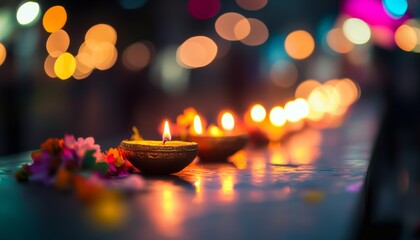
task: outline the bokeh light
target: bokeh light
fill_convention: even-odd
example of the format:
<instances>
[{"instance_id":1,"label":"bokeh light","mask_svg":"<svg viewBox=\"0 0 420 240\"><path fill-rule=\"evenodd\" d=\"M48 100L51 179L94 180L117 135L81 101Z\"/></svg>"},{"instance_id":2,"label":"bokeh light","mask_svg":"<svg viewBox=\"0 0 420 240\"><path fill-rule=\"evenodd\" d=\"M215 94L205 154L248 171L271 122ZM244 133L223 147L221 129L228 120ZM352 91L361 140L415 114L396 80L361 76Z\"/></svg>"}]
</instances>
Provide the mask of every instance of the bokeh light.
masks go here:
<instances>
[{"instance_id":1,"label":"bokeh light","mask_svg":"<svg viewBox=\"0 0 420 240\"><path fill-rule=\"evenodd\" d=\"M251 119L255 122L263 122L265 120L266 116L266 111L264 107L260 104L255 104L251 109L250 113L251 117Z\"/></svg>"},{"instance_id":2,"label":"bokeh light","mask_svg":"<svg viewBox=\"0 0 420 240\"><path fill-rule=\"evenodd\" d=\"M147 1L148 0L119 0L119 2L122 8L127 9L137 9L143 6Z\"/></svg>"},{"instance_id":3,"label":"bokeh light","mask_svg":"<svg viewBox=\"0 0 420 240\"><path fill-rule=\"evenodd\" d=\"M285 112L283 108L279 106L276 106L272 108L270 112L269 117L271 124L277 127L283 126L286 122L286 116Z\"/></svg>"},{"instance_id":4,"label":"bokeh light","mask_svg":"<svg viewBox=\"0 0 420 240\"><path fill-rule=\"evenodd\" d=\"M124 51L122 56L122 60L125 67L130 70L134 71L138 71L146 67L150 62L152 55L151 44L147 43L140 42L136 42L127 47Z\"/></svg>"},{"instance_id":5,"label":"bokeh light","mask_svg":"<svg viewBox=\"0 0 420 240\"><path fill-rule=\"evenodd\" d=\"M224 112L222 115L221 120L221 124L223 129L229 131L233 130L233 129L235 125L235 120L232 114L233 113L228 112Z\"/></svg>"},{"instance_id":6,"label":"bokeh light","mask_svg":"<svg viewBox=\"0 0 420 240\"><path fill-rule=\"evenodd\" d=\"M0 67L4 62L5 60L7 55L7 51L5 46L1 43L0 44Z\"/></svg>"},{"instance_id":7,"label":"bokeh light","mask_svg":"<svg viewBox=\"0 0 420 240\"><path fill-rule=\"evenodd\" d=\"M313 52L315 48L315 43L313 38L311 34L306 31L302 30L299 30L292 32L287 36L284 44L285 48L286 51L289 56L295 59L300 60L304 59L310 56Z\"/></svg>"},{"instance_id":8,"label":"bokeh light","mask_svg":"<svg viewBox=\"0 0 420 240\"><path fill-rule=\"evenodd\" d=\"M249 18L245 20L241 20L235 28L235 30L238 28L248 33L246 37L240 40L243 44L250 46L256 46L261 45L266 42L269 36L269 32L267 26L261 20L253 18ZM246 22L244 26L238 27L240 22L241 23L248 21ZM247 25L250 25L250 31L248 32ZM240 34L237 35L240 36Z\"/></svg>"},{"instance_id":9,"label":"bokeh light","mask_svg":"<svg viewBox=\"0 0 420 240\"><path fill-rule=\"evenodd\" d=\"M334 28L329 31L327 35L327 42L329 47L334 51L338 53L346 53L350 52L353 48L354 47L353 43L348 40L345 36L343 31L342 28Z\"/></svg>"},{"instance_id":10,"label":"bokeh light","mask_svg":"<svg viewBox=\"0 0 420 240\"><path fill-rule=\"evenodd\" d=\"M79 54L75 57L76 61L76 68L73 74L73 78L74 78L77 80L79 80L87 78L93 71L93 66L86 65L80 60L82 59L86 56Z\"/></svg>"},{"instance_id":11,"label":"bokeh light","mask_svg":"<svg viewBox=\"0 0 420 240\"><path fill-rule=\"evenodd\" d=\"M307 101L302 98L295 99L297 100L287 102L284 108L285 116L286 114L286 119L290 122L296 122L307 117L309 114L309 106L307 102Z\"/></svg>"},{"instance_id":12,"label":"bokeh light","mask_svg":"<svg viewBox=\"0 0 420 240\"><path fill-rule=\"evenodd\" d=\"M302 98L307 99L313 90L317 87L321 85L321 83L315 80L311 79L304 81L301 83L299 85L296 89L295 92L295 98Z\"/></svg>"},{"instance_id":13,"label":"bokeh light","mask_svg":"<svg viewBox=\"0 0 420 240\"><path fill-rule=\"evenodd\" d=\"M297 68L294 63L284 60L278 60L271 66L270 73L270 78L277 86L285 88L290 87L297 81L298 76L298 72Z\"/></svg>"},{"instance_id":14,"label":"bokeh light","mask_svg":"<svg viewBox=\"0 0 420 240\"><path fill-rule=\"evenodd\" d=\"M0 9L0 41L3 41L9 38L13 31L14 27L14 22L12 10L8 8L4 8Z\"/></svg>"},{"instance_id":15,"label":"bokeh light","mask_svg":"<svg viewBox=\"0 0 420 240\"><path fill-rule=\"evenodd\" d=\"M336 82L335 87L335 88L338 92L340 97L340 103L343 107L347 107L356 102L360 97L360 88L357 83L348 78L346 78Z\"/></svg>"},{"instance_id":16,"label":"bokeh light","mask_svg":"<svg viewBox=\"0 0 420 240\"><path fill-rule=\"evenodd\" d=\"M54 70L54 66L55 64L56 58L54 58L49 55L48 55L45 60L44 63L44 70L48 77L49 76L51 78L56 78L57 76Z\"/></svg>"},{"instance_id":17,"label":"bokeh light","mask_svg":"<svg viewBox=\"0 0 420 240\"><path fill-rule=\"evenodd\" d=\"M406 12L408 8L408 4L407 0L382 0L382 1L384 8L388 14L390 14L391 17L396 18L401 18Z\"/></svg>"},{"instance_id":18,"label":"bokeh light","mask_svg":"<svg viewBox=\"0 0 420 240\"><path fill-rule=\"evenodd\" d=\"M73 78L77 80L81 80L86 78L90 76L93 71L88 72L84 73L80 71L79 70L78 65L76 65L76 69L72 76L73 76Z\"/></svg>"},{"instance_id":19,"label":"bokeh light","mask_svg":"<svg viewBox=\"0 0 420 240\"><path fill-rule=\"evenodd\" d=\"M67 21L67 14L65 8L62 6L57 5L50 8L46 11L43 17L42 23L44 28L46 31L51 33L59 30L63 28Z\"/></svg>"},{"instance_id":20,"label":"bokeh light","mask_svg":"<svg viewBox=\"0 0 420 240\"><path fill-rule=\"evenodd\" d=\"M156 58L156 64L154 64L152 70L155 75L152 82L156 84L160 87L166 92L170 94L181 94L185 92L187 88L189 83L190 71L180 66L176 59L177 52L177 48L170 46L158 52Z\"/></svg>"},{"instance_id":21,"label":"bokeh light","mask_svg":"<svg viewBox=\"0 0 420 240\"><path fill-rule=\"evenodd\" d=\"M183 66L187 68L197 68L206 66L212 62L215 58L217 54L217 46L215 42L211 39L205 36L196 36L188 39L178 48L177 55L177 59L179 63Z\"/></svg>"},{"instance_id":22,"label":"bokeh light","mask_svg":"<svg viewBox=\"0 0 420 240\"><path fill-rule=\"evenodd\" d=\"M415 49L417 45L419 40L418 40L416 32L411 26L404 24L403 23L396 31L394 37L396 43L399 48L405 51L411 51Z\"/></svg>"},{"instance_id":23,"label":"bokeh light","mask_svg":"<svg viewBox=\"0 0 420 240\"><path fill-rule=\"evenodd\" d=\"M16 14L16 18L19 24L24 25L29 25L35 22L39 18L40 12L40 7L38 3L32 1L28 1L19 6L19 7Z\"/></svg>"},{"instance_id":24,"label":"bokeh light","mask_svg":"<svg viewBox=\"0 0 420 240\"><path fill-rule=\"evenodd\" d=\"M388 11L386 10L382 0L343 0L342 6L342 10L343 16L355 18L362 20L371 27L381 29L386 29L391 32L394 33L397 28L406 20L406 15L400 18L391 17ZM382 41L378 42L374 39L373 39L377 44L381 44ZM376 39L383 37L379 35L380 36L376 36ZM362 30L359 34L365 34ZM357 32L357 28L356 26L354 32ZM393 47L388 45L383 47ZM384 37L387 38L387 36Z\"/></svg>"},{"instance_id":25,"label":"bokeh light","mask_svg":"<svg viewBox=\"0 0 420 240\"><path fill-rule=\"evenodd\" d=\"M215 28L218 35L224 39L231 41L236 41L241 40L248 36L251 30L251 27L248 20L242 15L238 13L232 12L228 12L218 17L215 23Z\"/></svg>"},{"instance_id":26,"label":"bokeh light","mask_svg":"<svg viewBox=\"0 0 420 240\"><path fill-rule=\"evenodd\" d=\"M91 71L95 68L99 70L106 70L112 67L116 63L118 56L118 52L115 46L117 39L117 34L114 28L110 25L101 23L93 26L86 32L85 37L85 42L82 43L79 49L76 57L78 62L83 65L77 67L75 74L75 79L82 79L90 75Z\"/></svg>"},{"instance_id":27,"label":"bokeh light","mask_svg":"<svg viewBox=\"0 0 420 240\"><path fill-rule=\"evenodd\" d=\"M85 65L93 69L95 67L94 64L92 57L93 53L92 49L89 48L86 44L87 43L82 43L80 47L79 48L77 56L78 60L79 61Z\"/></svg>"},{"instance_id":28,"label":"bokeh light","mask_svg":"<svg viewBox=\"0 0 420 240\"><path fill-rule=\"evenodd\" d=\"M51 56L56 58L60 56L62 53L66 52L69 46L70 42L70 38L68 34L63 30L59 30L54 32L48 37L46 44L46 47L47 51Z\"/></svg>"},{"instance_id":29,"label":"bokeh light","mask_svg":"<svg viewBox=\"0 0 420 240\"><path fill-rule=\"evenodd\" d=\"M370 39L371 35L371 31L370 28L367 23L360 19L356 18L349 18L344 21L343 26L343 30L344 34L348 40L355 44L363 44L367 43Z\"/></svg>"},{"instance_id":30,"label":"bokeh light","mask_svg":"<svg viewBox=\"0 0 420 240\"><path fill-rule=\"evenodd\" d=\"M108 42L102 42L94 47L92 53L91 58L95 67L96 68L100 70L106 70L112 67L115 63L117 59L118 54L116 49L114 45Z\"/></svg>"},{"instance_id":31,"label":"bokeh light","mask_svg":"<svg viewBox=\"0 0 420 240\"><path fill-rule=\"evenodd\" d=\"M109 43L113 45L115 45L115 44L117 40L117 34L115 29L111 26L107 24L99 24L92 26L87 32L85 36L85 41L89 48L90 48L94 49L96 45L100 44L101 43Z\"/></svg>"},{"instance_id":32,"label":"bokeh light","mask_svg":"<svg viewBox=\"0 0 420 240\"><path fill-rule=\"evenodd\" d=\"M295 106L295 102L293 101L288 101L285 105L284 107L284 111L287 121L292 122L296 122L300 120L300 116L299 111Z\"/></svg>"},{"instance_id":33,"label":"bokeh light","mask_svg":"<svg viewBox=\"0 0 420 240\"><path fill-rule=\"evenodd\" d=\"M55 62L54 67L54 71L58 78L62 80L66 80L72 76L76 69L76 61L73 55L67 52L60 55Z\"/></svg>"},{"instance_id":34,"label":"bokeh light","mask_svg":"<svg viewBox=\"0 0 420 240\"><path fill-rule=\"evenodd\" d=\"M340 97L339 93L333 86L327 85L321 85L314 89L308 98L308 104L309 102L311 108L315 111L325 113L330 113L334 114L336 112L340 105Z\"/></svg>"},{"instance_id":35,"label":"bokeh light","mask_svg":"<svg viewBox=\"0 0 420 240\"><path fill-rule=\"evenodd\" d=\"M246 10L253 11L259 10L266 6L268 2L268 0L236 0L236 3L242 8Z\"/></svg>"},{"instance_id":36,"label":"bokeh light","mask_svg":"<svg viewBox=\"0 0 420 240\"><path fill-rule=\"evenodd\" d=\"M238 40L242 40L250 34L251 30L251 25L248 19L246 18L239 20L236 24L234 28L234 33Z\"/></svg>"},{"instance_id":37,"label":"bokeh light","mask_svg":"<svg viewBox=\"0 0 420 240\"><path fill-rule=\"evenodd\" d=\"M199 116L200 115L195 115L194 117L193 128L194 126L194 131L195 133L200 135L203 134L203 130L201 120Z\"/></svg>"},{"instance_id":38,"label":"bokeh light","mask_svg":"<svg viewBox=\"0 0 420 240\"><path fill-rule=\"evenodd\" d=\"M303 98L298 98L294 100L294 107L296 108L300 119L304 119L305 118L309 115L309 111L310 111L308 102Z\"/></svg>"},{"instance_id":39,"label":"bokeh light","mask_svg":"<svg viewBox=\"0 0 420 240\"><path fill-rule=\"evenodd\" d=\"M189 13L195 18L200 20L209 19L213 17L219 12L220 8L220 0L208 0L204 1L200 0L189 0L187 5Z\"/></svg>"},{"instance_id":40,"label":"bokeh light","mask_svg":"<svg viewBox=\"0 0 420 240\"><path fill-rule=\"evenodd\" d=\"M416 47L411 52L420 53L420 20L415 18L413 18L406 21L405 20L405 25L407 25L409 26L415 31L416 35Z\"/></svg>"}]
</instances>

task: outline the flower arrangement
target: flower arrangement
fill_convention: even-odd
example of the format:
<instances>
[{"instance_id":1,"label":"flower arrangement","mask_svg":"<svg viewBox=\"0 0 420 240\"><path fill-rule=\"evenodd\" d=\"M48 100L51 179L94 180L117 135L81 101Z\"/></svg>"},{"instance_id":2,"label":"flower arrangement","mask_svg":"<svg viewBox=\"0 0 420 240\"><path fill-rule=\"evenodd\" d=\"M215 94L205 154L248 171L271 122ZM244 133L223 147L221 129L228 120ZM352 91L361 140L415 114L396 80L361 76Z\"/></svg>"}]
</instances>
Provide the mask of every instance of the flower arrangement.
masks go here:
<instances>
[{"instance_id":1,"label":"flower arrangement","mask_svg":"<svg viewBox=\"0 0 420 240\"><path fill-rule=\"evenodd\" d=\"M121 154L119 149L111 148L107 151L101 154L100 146L96 144L93 137L82 138L80 137L76 139L73 135L65 135L64 138L50 138L40 145L40 149L32 153L31 157L33 161L32 165L25 164L16 172L15 176L18 181L31 181L40 182L46 185L53 185L58 188L65 189L73 186L80 181L80 177L87 177L94 175L105 177L124 177L135 169Z\"/></svg>"}]
</instances>

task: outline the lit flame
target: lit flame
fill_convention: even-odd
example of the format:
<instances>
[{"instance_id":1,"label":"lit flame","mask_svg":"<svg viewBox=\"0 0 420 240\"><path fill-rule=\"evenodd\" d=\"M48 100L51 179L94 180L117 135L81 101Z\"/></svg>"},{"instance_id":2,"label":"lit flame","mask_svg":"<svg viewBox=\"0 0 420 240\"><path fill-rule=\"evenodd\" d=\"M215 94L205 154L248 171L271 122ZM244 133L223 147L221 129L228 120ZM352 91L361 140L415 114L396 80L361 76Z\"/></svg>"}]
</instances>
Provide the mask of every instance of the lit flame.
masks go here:
<instances>
[{"instance_id":1,"label":"lit flame","mask_svg":"<svg viewBox=\"0 0 420 240\"><path fill-rule=\"evenodd\" d=\"M169 126L168 121L165 121L163 135L162 134L162 139L164 142L169 141L171 140L171 136Z\"/></svg>"},{"instance_id":2,"label":"lit flame","mask_svg":"<svg viewBox=\"0 0 420 240\"><path fill-rule=\"evenodd\" d=\"M286 116L285 112L283 108L279 106L275 106L270 112L270 116L269 114L270 121L272 124L273 125L277 127L283 126L286 122L287 119Z\"/></svg>"},{"instance_id":3,"label":"lit flame","mask_svg":"<svg viewBox=\"0 0 420 240\"><path fill-rule=\"evenodd\" d=\"M203 132L201 120L199 116L200 115L195 115L194 120L194 132L199 135L203 134Z\"/></svg>"},{"instance_id":4,"label":"lit flame","mask_svg":"<svg viewBox=\"0 0 420 240\"><path fill-rule=\"evenodd\" d=\"M260 122L264 121L264 120L266 116L266 112L265 108L261 105L259 104L257 104L253 106L250 112L251 118L254 122Z\"/></svg>"},{"instance_id":5,"label":"lit flame","mask_svg":"<svg viewBox=\"0 0 420 240\"><path fill-rule=\"evenodd\" d=\"M222 126L224 130L230 131L233 130L235 123L235 121L233 116L230 112L226 112L222 115L221 122Z\"/></svg>"}]
</instances>

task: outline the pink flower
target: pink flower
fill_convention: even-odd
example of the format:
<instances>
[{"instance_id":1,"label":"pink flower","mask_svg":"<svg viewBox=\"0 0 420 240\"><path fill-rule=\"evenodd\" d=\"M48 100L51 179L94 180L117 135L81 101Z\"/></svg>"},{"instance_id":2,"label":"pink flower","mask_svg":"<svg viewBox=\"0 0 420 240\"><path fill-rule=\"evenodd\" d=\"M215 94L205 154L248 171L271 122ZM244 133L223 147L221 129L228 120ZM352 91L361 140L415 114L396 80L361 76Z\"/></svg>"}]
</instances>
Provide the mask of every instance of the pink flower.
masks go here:
<instances>
[{"instance_id":1,"label":"pink flower","mask_svg":"<svg viewBox=\"0 0 420 240\"><path fill-rule=\"evenodd\" d=\"M64 138L64 146L69 149L73 151L76 155L80 162L84 156L87 150L95 150L94 156L98 161L101 157L101 152L100 147L99 145L94 143L94 138L92 137L88 137L84 139L85 138L79 137L76 142L75 136L66 134Z\"/></svg>"}]
</instances>

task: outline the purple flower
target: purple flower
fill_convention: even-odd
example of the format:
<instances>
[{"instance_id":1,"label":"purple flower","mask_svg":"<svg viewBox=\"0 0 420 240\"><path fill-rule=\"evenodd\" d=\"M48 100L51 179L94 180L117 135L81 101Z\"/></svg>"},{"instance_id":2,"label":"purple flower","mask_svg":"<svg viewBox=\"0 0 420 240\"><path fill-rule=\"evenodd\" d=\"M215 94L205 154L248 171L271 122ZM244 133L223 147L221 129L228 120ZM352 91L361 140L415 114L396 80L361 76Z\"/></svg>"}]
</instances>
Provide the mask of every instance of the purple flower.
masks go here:
<instances>
[{"instance_id":1,"label":"purple flower","mask_svg":"<svg viewBox=\"0 0 420 240\"><path fill-rule=\"evenodd\" d=\"M54 181L55 177L55 174L58 168L56 167L52 167L58 165L58 164L54 162L59 161L59 160L53 158L49 153L45 151L41 151L41 152L38 156L38 157L33 159L34 161L32 165L27 166L27 168L31 174L31 180L41 182L47 185L51 185Z\"/></svg>"}]
</instances>

